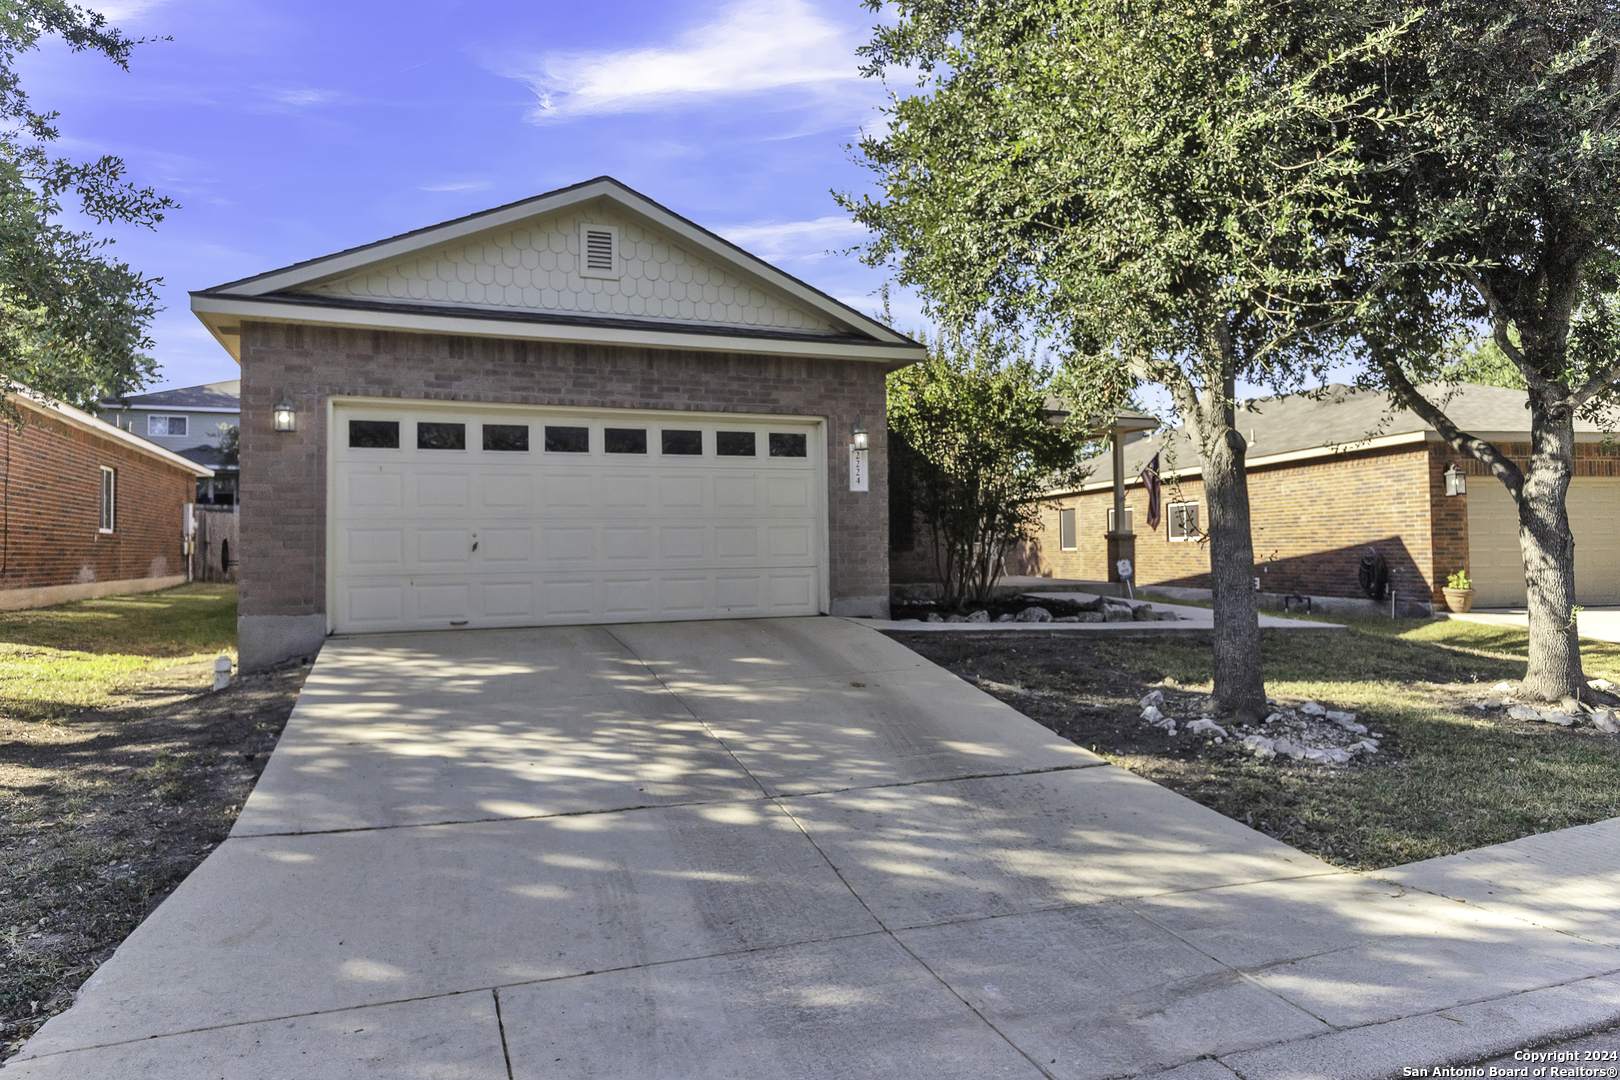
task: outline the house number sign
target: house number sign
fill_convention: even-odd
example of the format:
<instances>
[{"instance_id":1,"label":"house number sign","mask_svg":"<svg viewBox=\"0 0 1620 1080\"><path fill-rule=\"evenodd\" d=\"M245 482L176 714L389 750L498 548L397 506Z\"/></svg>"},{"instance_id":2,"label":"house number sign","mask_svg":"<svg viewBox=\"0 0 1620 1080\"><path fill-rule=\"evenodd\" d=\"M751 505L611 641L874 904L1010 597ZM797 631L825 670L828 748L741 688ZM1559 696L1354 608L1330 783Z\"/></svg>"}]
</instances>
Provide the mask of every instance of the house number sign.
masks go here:
<instances>
[{"instance_id":1,"label":"house number sign","mask_svg":"<svg viewBox=\"0 0 1620 1080\"><path fill-rule=\"evenodd\" d=\"M853 492L867 492L869 488L868 461L868 449L858 449L851 444L850 449L849 490Z\"/></svg>"}]
</instances>

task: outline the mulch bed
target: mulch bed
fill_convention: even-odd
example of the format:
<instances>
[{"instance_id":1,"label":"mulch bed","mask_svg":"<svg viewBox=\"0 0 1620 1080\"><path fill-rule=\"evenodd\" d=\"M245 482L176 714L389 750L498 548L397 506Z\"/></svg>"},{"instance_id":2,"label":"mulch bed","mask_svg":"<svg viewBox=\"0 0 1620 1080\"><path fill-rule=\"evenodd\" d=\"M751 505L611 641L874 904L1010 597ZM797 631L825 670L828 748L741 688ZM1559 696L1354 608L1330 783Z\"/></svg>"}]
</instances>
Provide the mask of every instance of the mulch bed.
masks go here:
<instances>
[{"instance_id":1,"label":"mulch bed","mask_svg":"<svg viewBox=\"0 0 1620 1080\"><path fill-rule=\"evenodd\" d=\"M135 703L118 709L86 711L60 722L27 722L0 716L0 1025L0 1059L14 1054L41 1024L70 1005L78 987L228 833L283 729L309 669L301 664L242 678L220 693L196 689L208 676L200 664L170 670L164 684L143 690Z\"/></svg>"}]
</instances>

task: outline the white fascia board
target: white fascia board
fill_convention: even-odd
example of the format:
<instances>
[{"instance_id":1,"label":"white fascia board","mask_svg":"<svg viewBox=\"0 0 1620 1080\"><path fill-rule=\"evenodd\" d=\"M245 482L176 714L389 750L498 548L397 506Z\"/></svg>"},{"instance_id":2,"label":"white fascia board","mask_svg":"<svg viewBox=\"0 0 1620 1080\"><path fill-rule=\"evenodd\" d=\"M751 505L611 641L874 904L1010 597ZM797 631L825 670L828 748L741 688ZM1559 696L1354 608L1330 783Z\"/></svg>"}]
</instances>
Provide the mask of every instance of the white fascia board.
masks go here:
<instances>
[{"instance_id":1,"label":"white fascia board","mask_svg":"<svg viewBox=\"0 0 1620 1080\"><path fill-rule=\"evenodd\" d=\"M603 179L392 239L210 290L211 294L247 297L284 292L332 278L349 275L380 263L392 263L420 251L562 211L579 204L602 198L672 234L835 322L895 345L909 344L906 338L878 322L809 287L728 241L697 227L618 183Z\"/></svg>"},{"instance_id":2,"label":"white fascia board","mask_svg":"<svg viewBox=\"0 0 1620 1080\"><path fill-rule=\"evenodd\" d=\"M53 417L71 425L188 471L197 477L206 478L216 476L215 471L64 403L49 403L30 390L12 394L11 400L22 406Z\"/></svg>"},{"instance_id":3,"label":"white fascia board","mask_svg":"<svg viewBox=\"0 0 1620 1080\"><path fill-rule=\"evenodd\" d=\"M271 301L202 293L192 297L192 310L209 325L221 316L275 323L313 324L424 333L591 344L626 345L675 350L719 351L882 362L913 362L922 351L916 346L791 339L689 332L523 321L519 319L486 320L447 312L443 315L414 312L397 312L299 303L283 296Z\"/></svg>"}]
</instances>

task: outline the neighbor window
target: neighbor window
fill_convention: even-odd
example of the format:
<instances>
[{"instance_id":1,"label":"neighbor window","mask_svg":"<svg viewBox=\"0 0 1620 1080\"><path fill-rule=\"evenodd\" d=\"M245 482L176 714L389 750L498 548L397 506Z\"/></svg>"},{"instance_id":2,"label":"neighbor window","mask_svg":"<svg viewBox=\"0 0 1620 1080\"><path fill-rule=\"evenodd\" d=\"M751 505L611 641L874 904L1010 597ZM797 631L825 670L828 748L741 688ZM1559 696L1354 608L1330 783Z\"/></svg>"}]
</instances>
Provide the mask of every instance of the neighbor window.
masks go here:
<instances>
[{"instance_id":1,"label":"neighbor window","mask_svg":"<svg viewBox=\"0 0 1620 1080\"><path fill-rule=\"evenodd\" d=\"M1076 510L1072 508L1058 510L1059 550L1068 551L1077 550L1076 529Z\"/></svg>"},{"instance_id":2,"label":"neighbor window","mask_svg":"<svg viewBox=\"0 0 1620 1080\"><path fill-rule=\"evenodd\" d=\"M1128 506L1125 510L1124 533L1133 535L1133 509ZM1122 531L1115 528L1115 513L1114 508L1110 507L1107 512L1107 530L1111 532Z\"/></svg>"},{"instance_id":3,"label":"neighbor window","mask_svg":"<svg viewBox=\"0 0 1620 1080\"><path fill-rule=\"evenodd\" d=\"M399 421L351 420L349 424L349 447L354 448L375 448L398 449L400 445Z\"/></svg>"},{"instance_id":4,"label":"neighbor window","mask_svg":"<svg viewBox=\"0 0 1620 1080\"><path fill-rule=\"evenodd\" d=\"M604 451L609 454L647 454L647 429L604 428Z\"/></svg>"},{"instance_id":5,"label":"neighbor window","mask_svg":"<svg viewBox=\"0 0 1620 1080\"><path fill-rule=\"evenodd\" d=\"M747 456L751 457L756 455L756 433L751 431L736 432L720 431L716 433L717 456Z\"/></svg>"},{"instance_id":6,"label":"neighbor window","mask_svg":"<svg viewBox=\"0 0 1620 1080\"><path fill-rule=\"evenodd\" d=\"M769 456L776 457L807 458L807 435L800 433L783 433L771 432L769 436Z\"/></svg>"},{"instance_id":7,"label":"neighbor window","mask_svg":"<svg viewBox=\"0 0 1620 1080\"><path fill-rule=\"evenodd\" d=\"M546 425L545 430L545 451L557 453L589 453L589 427L567 427Z\"/></svg>"},{"instance_id":8,"label":"neighbor window","mask_svg":"<svg viewBox=\"0 0 1620 1080\"><path fill-rule=\"evenodd\" d=\"M110 534L115 530L116 474L114 469L103 466L100 470L100 509L99 532Z\"/></svg>"},{"instance_id":9,"label":"neighbor window","mask_svg":"<svg viewBox=\"0 0 1620 1080\"><path fill-rule=\"evenodd\" d=\"M529 429L527 425L506 425L484 424L482 428L482 446L485 451L516 451L525 452L529 450Z\"/></svg>"},{"instance_id":10,"label":"neighbor window","mask_svg":"<svg viewBox=\"0 0 1620 1080\"><path fill-rule=\"evenodd\" d=\"M180 437L188 436L188 418L183 416L148 415L147 420L148 436Z\"/></svg>"},{"instance_id":11,"label":"neighbor window","mask_svg":"<svg viewBox=\"0 0 1620 1080\"><path fill-rule=\"evenodd\" d=\"M663 429L661 433L661 450L664 455L700 456L703 451L702 430L677 430Z\"/></svg>"},{"instance_id":12,"label":"neighbor window","mask_svg":"<svg viewBox=\"0 0 1620 1080\"><path fill-rule=\"evenodd\" d=\"M433 450L466 450L466 425L462 423L436 422L417 422L417 448Z\"/></svg>"},{"instance_id":13,"label":"neighbor window","mask_svg":"<svg viewBox=\"0 0 1620 1080\"><path fill-rule=\"evenodd\" d=\"M1199 505L1195 503L1173 503L1168 506L1168 538L1172 541L1194 541L1200 538L1201 534L1199 526Z\"/></svg>"}]
</instances>

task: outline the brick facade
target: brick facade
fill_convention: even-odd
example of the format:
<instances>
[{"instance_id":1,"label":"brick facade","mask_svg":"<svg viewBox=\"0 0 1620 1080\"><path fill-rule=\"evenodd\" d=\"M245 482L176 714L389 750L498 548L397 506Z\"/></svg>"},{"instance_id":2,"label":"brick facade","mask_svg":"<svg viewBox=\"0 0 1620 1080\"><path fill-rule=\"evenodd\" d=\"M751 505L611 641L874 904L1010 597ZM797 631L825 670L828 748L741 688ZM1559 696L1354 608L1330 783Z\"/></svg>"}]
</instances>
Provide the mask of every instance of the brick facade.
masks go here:
<instances>
[{"instance_id":1,"label":"brick facade","mask_svg":"<svg viewBox=\"0 0 1620 1080\"><path fill-rule=\"evenodd\" d=\"M1444 472L1459 463L1472 485L1498 483L1478 461L1462 459L1441 442L1428 443L1251 468L1249 482L1256 567L1263 591L1337 597L1362 597L1356 575L1360 556L1370 546L1385 556L1397 586L1410 595L1407 583L1416 582L1438 604L1448 575L1469 565L1467 495L1446 497ZM1042 531L1007 562L1010 573L1088 580L1107 579L1104 529L1113 491L1105 489L1055 499L1044 506ZM1209 588L1207 546L1168 539L1168 506L1175 501L1198 502L1200 524L1207 528L1208 510L1200 479L1163 486L1165 520L1156 533L1146 527L1146 490L1134 479L1128 482L1126 502L1133 509L1136 538L1136 568L1138 584ZM1620 476L1620 448L1597 441L1577 443L1575 476ZM1077 551L1058 550L1058 509L1077 509ZM1502 443L1500 449L1525 469L1530 449L1527 443Z\"/></svg>"},{"instance_id":2,"label":"brick facade","mask_svg":"<svg viewBox=\"0 0 1620 1080\"><path fill-rule=\"evenodd\" d=\"M0 491L5 492L0 524L0 590L14 590L176 576L185 574L182 528L183 506L194 499L195 475L111 438L103 437L46 412L24 407L22 429L0 423ZM100 533L101 467L116 470L115 524L112 533Z\"/></svg>"},{"instance_id":3,"label":"brick facade","mask_svg":"<svg viewBox=\"0 0 1620 1080\"><path fill-rule=\"evenodd\" d=\"M494 339L244 321L242 328L241 433L242 548L240 611L244 617L324 615L326 600L326 400L338 396L600 408L626 408L818 416L827 419L830 592L834 602L887 600L888 574L884 364L868 362ZM847 435L858 416L870 433L870 492L849 493ZM300 416L296 432L274 433L270 412L285 392Z\"/></svg>"}]
</instances>

